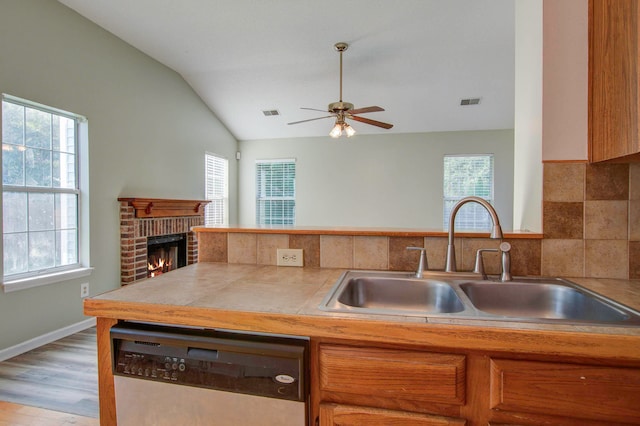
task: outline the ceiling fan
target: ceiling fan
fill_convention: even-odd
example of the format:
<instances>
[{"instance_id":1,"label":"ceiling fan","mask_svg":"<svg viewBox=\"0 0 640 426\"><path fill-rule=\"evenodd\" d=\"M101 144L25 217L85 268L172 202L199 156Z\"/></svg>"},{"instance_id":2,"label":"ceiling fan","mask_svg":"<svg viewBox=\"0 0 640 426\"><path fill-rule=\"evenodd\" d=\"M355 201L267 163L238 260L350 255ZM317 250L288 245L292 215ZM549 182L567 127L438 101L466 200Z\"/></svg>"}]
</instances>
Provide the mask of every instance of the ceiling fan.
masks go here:
<instances>
[{"instance_id":1,"label":"ceiling fan","mask_svg":"<svg viewBox=\"0 0 640 426\"><path fill-rule=\"evenodd\" d=\"M290 125L332 117L336 118L335 124L329 135L334 138L338 138L344 133L349 137L354 136L355 130L345 121L348 119L379 127L386 129L390 129L394 125L358 116L360 114L372 112L384 111L384 109L378 106L372 106L355 109L353 104L342 100L342 54L348 47L348 43L340 42L334 45L335 49L340 53L340 100L329 104L327 111L311 108L302 108L300 109L327 112L331 115L288 123Z\"/></svg>"}]
</instances>

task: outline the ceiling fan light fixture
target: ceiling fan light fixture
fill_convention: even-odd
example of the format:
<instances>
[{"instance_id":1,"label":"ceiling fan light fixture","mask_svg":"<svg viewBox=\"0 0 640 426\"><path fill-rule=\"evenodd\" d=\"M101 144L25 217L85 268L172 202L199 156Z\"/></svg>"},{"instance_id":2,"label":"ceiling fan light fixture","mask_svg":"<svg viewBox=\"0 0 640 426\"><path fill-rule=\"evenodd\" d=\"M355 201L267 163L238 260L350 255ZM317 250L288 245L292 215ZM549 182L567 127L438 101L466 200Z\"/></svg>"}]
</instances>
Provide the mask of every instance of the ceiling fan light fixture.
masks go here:
<instances>
[{"instance_id":1,"label":"ceiling fan light fixture","mask_svg":"<svg viewBox=\"0 0 640 426\"><path fill-rule=\"evenodd\" d=\"M352 137L357 132L351 126L345 123L344 128L345 134L346 132L347 137Z\"/></svg>"},{"instance_id":2,"label":"ceiling fan light fixture","mask_svg":"<svg viewBox=\"0 0 640 426\"><path fill-rule=\"evenodd\" d=\"M337 117L335 124L331 131L330 130L329 136L333 138L337 138L341 137L344 133L348 137L352 137L357 132L341 117Z\"/></svg>"},{"instance_id":3,"label":"ceiling fan light fixture","mask_svg":"<svg viewBox=\"0 0 640 426\"><path fill-rule=\"evenodd\" d=\"M342 134L342 126L340 123L336 122L336 123L332 129L329 134L330 137L335 138L339 138Z\"/></svg>"}]
</instances>

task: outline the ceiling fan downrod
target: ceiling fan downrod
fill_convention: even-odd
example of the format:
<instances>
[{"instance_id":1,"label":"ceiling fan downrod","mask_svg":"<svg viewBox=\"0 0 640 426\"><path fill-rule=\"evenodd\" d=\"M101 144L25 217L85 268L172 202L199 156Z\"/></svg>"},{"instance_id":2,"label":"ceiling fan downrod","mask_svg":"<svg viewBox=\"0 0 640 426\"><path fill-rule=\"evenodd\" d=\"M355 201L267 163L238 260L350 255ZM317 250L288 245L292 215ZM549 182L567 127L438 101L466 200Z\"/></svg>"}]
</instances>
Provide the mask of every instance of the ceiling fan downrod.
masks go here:
<instances>
[{"instance_id":1,"label":"ceiling fan downrod","mask_svg":"<svg viewBox=\"0 0 640 426\"><path fill-rule=\"evenodd\" d=\"M329 111L337 112L342 111L347 111L354 108L353 104L343 102L342 92L343 84L343 52L347 49L349 45L344 42L339 42L334 45L335 50L339 52L340 56L339 83L339 101L331 103L328 107Z\"/></svg>"},{"instance_id":2,"label":"ceiling fan downrod","mask_svg":"<svg viewBox=\"0 0 640 426\"><path fill-rule=\"evenodd\" d=\"M343 102L342 94L342 90L343 84L342 86L343 76L343 52L348 49L348 44L343 42L339 42L334 45L335 49L339 52L340 56L340 68L339 79L340 83L339 88L339 102Z\"/></svg>"}]
</instances>

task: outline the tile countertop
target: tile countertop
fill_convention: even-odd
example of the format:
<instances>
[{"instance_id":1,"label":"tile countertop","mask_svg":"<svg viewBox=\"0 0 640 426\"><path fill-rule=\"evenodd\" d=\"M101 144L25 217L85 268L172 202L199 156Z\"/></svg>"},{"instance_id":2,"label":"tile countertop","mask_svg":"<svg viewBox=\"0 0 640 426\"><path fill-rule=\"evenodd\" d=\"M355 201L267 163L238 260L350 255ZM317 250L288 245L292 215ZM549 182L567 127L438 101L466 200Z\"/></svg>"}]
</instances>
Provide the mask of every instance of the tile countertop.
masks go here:
<instances>
[{"instance_id":1,"label":"tile countertop","mask_svg":"<svg viewBox=\"0 0 640 426\"><path fill-rule=\"evenodd\" d=\"M318 309L320 302L344 271L340 269L302 268L216 263L199 263L86 299L83 306L87 316L209 327L301 335L322 338L349 338L364 341L415 344L436 344L443 347L472 349L519 350L530 353L558 353L570 356L591 356L590 350L597 350L598 354L640 361L640 327L608 327L588 325L583 326L461 319L435 320L417 317L351 314L327 312ZM579 278L571 281L640 311L640 281Z\"/></svg>"}]
</instances>

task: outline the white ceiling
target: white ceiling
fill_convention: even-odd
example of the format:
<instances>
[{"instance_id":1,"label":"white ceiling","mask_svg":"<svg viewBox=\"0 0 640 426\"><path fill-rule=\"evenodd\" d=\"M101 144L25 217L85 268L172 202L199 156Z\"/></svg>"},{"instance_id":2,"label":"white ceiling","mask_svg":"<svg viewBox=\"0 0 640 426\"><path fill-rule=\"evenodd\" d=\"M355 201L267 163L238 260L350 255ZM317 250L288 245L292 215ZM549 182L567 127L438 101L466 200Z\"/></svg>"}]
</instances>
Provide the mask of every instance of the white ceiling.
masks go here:
<instances>
[{"instance_id":1,"label":"white ceiling","mask_svg":"<svg viewBox=\"0 0 640 426\"><path fill-rule=\"evenodd\" d=\"M359 134L422 132L514 128L514 0L206 0L58 0L64 4L180 74L193 88L238 140L326 136L334 123L328 119L292 125L286 123L324 116L323 112L303 110L299 107L326 109L328 104L339 100L339 55L332 46L342 40L350 45L344 56L343 101L354 103L356 108L374 105L382 106L387 111L363 114L367 118L395 124L392 130L386 130L360 123L351 123ZM460 107L460 99L481 97L481 105ZM264 117L262 110L278 109L280 116Z\"/></svg>"}]
</instances>

